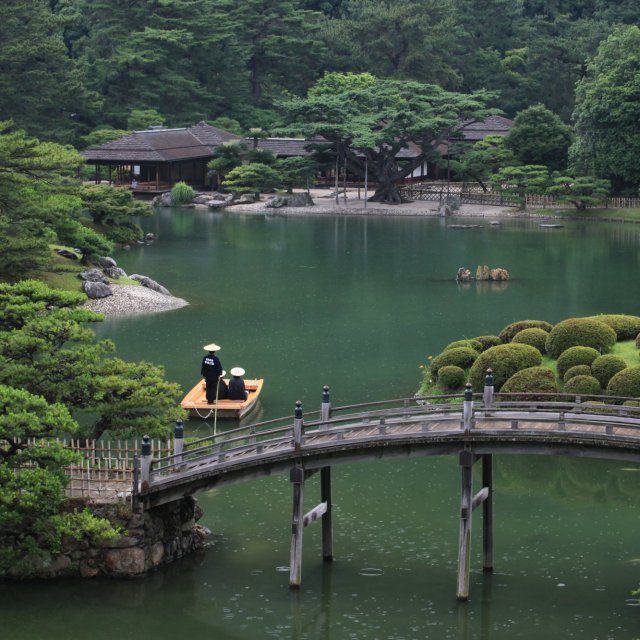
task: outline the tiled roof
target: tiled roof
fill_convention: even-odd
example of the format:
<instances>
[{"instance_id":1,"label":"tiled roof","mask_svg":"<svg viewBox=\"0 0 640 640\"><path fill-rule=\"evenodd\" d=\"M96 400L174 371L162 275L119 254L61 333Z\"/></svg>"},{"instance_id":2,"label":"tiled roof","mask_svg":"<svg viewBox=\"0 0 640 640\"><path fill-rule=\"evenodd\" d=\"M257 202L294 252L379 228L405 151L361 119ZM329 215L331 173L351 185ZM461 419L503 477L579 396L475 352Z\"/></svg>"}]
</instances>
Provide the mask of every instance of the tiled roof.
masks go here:
<instances>
[{"instance_id":1,"label":"tiled roof","mask_svg":"<svg viewBox=\"0 0 640 640\"><path fill-rule=\"evenodd\" d=\"M215 147L232 140L239 140L238 136L204 123L200 122L193 127L176 129L152 129L141 131L136 131L128 135L82 152L87 160L125 162L165 162L210 157Z\"/></svg>"},{"instance_id":2,"label":"tiled roof","mask_svg":"<svg viewBox=\"0 0 640 640\"><path fill-rule=\"evenodd\" d=\"M489 135L505 135L509 132L513 125L513 121L502 116L494 115L482 121L470 121L464 124L462 130L464 140L475 141L483 139Z\"/></svg>"},{"instance_id":3,"label":"tiled roof","mask_svg":"<svg viewBox=\"0 0 640 640\"><path fill-rule=\"evenodd\" d=\"M267 138L258 140L258 148L270 150L278 157L301 156L308 156L311 152L306 148L311 144L326 143L327 141L323 138L306 139L302 138ZM253 144L253 138L246 137L243 142L248 148L252 148Z\"/></svg>"}]
</instances>

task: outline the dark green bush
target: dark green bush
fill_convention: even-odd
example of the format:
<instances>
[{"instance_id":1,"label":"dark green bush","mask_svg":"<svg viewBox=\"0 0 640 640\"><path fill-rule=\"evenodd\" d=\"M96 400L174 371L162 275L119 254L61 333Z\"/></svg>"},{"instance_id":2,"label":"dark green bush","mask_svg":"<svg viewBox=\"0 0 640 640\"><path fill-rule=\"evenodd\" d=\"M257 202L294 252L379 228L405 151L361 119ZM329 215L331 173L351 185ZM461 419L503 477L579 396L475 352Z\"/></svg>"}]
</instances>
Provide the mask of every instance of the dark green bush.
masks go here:
<instances>
[{"instance_id":1,"label":"dark green bush","mask_svg":"<svg viewBox=\"0 0 640 640\"><path fill-rule=\"evenodd\" d=\"M640 333L636 336L635 341L636 347L640 349Z\"/></svg>"},{"instance_id":2,"label":"dark green bush","mask_svg":"<svg viewBox=\"0 0 640 640\"><path fill-rule=\"evenodd\" d=\"M571 367L567 370L562 378L565 383L572 378L578 375L584 375L591 376L591 366L584 364L579 365L575 365Z\"/></svg>"},{"instance_id":3,"label":"dark green bush","mask_svg":"<svg viewBox=\"0 0 640 640\"><path fill-rule=\"evenodd\" d=\"M458 347L444 351L433 359L431 366L431 373L434 378L438 377L438 372L441 367L449 365L456 365L463 369L470 367L479 355L478 352L468 347Z\"/></svg>"},{"instance_id":4,"label":"dark green bush","mask_svg":"<svg viewBox=\"0 0 640 640\"><path fill-rule=\"evenodd\" d=\"M440 368L438 372L438 382L445 390L455 390L461 388L465 383L465 379L466 377L465 372L461 367L454 365L447 365Z\"/></svg>"},{"instance_id":5,"label":"dark green bush","mask_svg":"<svg viewBox=\"0 0 640 640\"><path fill-rule=\"evenodd\" d=\"M483 335L481 336L476 336L473 340L480 342L482 346L481 351L485 351L489 348L501 344L500 337L493 335Z\"/></svg>"},{"instance_id":6,"label":"dark green bush","mask_svg":"<svg viewBox=\"0 0 640 640\"><path fill-rule=\"evenodd\" d=\"M553 325L545 321L533 320L521 320L508 325L500 332L499 336L501 343L510 343L516 334L525 329L532 328L539 328L548 333L552 330Z\"/></svg>"},{"instance_id":7,"label":"dark green bush","mask_svg":"<svg viewBox=\"0 0 640 640\"><path fill-rule=\"evenodd\" d=\"M453 342L446 346L444 350L445 351L455 348L466 347L470 348L479 353L482 351L482 343L477 340L473 339L464 339L457 341Z\"/></svg>"},{"instance_id":8,"label":"dark green bush","mask_svg":"<svg viewBox=\"0 0 640 640\"><path fill-rule=\"evenodd\" d=\"M607 392L609 395L635 398L640 397L640 365L628 367L617 373L611 378L607 386Z\"/></svg>"},{"instance_id":9,"label":"dark green bush","mask_svg":"<svg viewBox=\"0 0 640 640\"><path fill-rule=\"evenodd\" d=\"M174 204L187 204L192 202L195 192L191 186L184 182L181 181L176 183L171 190L171 199Z\"/></svg>"},{"instance_id":10,"label":"dark green bush","mask_svg":"<svg viewBox=\"0 0 640 640\"><path fill-rule=\"evenodd\" d=\"M545 345L548 333L542 329L538 328L527 328L529 329L524 329L516 334L513 338L512 343L518 343L527 344L536 348L544 355L546 352Z\"/></svg>"},{"instance_id":11,"label":"dark green bush","mask_svg":"<svg viewBox=\"0 0 640 640\"><path fill-rule=\"evenodd\" d=\"M554 358L558 358L562 353L571 347L576 346L592 347L601 353L607 353L616 341L616 333L611 327L597 320L582 318L576 318L560 321L551 331L546 342L546 348L547 354Z\"/></svg>"},{"instance_id":12,"label":"dark green bush","mask_svg":"<svg viewBox=\"0 0 640 640\"><path fill-rule=\"evenodd\" d=\"M595 395L601 393L601 387L599 381L592 376L586 375L577 375L565 383L563 391L568 394Z\"/></svg>"},{"instance_id":13,"label":"dark green bush","mask_svg":"<svg viewBox=\"0 0 640 640\"><path fill-rule=\"evenodd\" d=\"M640 332L640 317L631 315L617 314L604 314L589 317L588 319L596 320L604 323L611 327L616 333L618 341L629 340L635 339Z\"/></svg>"},{"instance_id":14,"label":"dark green bush","mask_svg":"<svg viewBox=\"0 0 640 640\"><path fill-rule=\"evenodd\" d=\"M501 392L506 393L520 392L529 393L533 393L538 392L542 394L557 392L557 386L553 372L548 368L539 366L535 366L518 371L507 380L502 387ZM523 396L521 400L549 399L549 397L544 395L538 396Z\"/></svg>"},{"instance_id":15,"label":"dark green bush","mask_svg":"<svg viewBox=\"0 0 640 640\"><path fill-rule=\"evenodd\" d=\"M623 358L612 354L605 354L597 358L591 363L592 375L599 381L602 388L606 388L610 380L614 375L627 367L627 365Z\"/></svg>"},{"instance_id":16,"label":"dark green bush","mask_svg":"<svg viewBox=\"0 0 640 640\"><path fill-rule=\"evenodd\" d=\"M526 368L539 366L542 361L542 356L538 350L526 344L502 344L490 348L478 356L471 368L469 379L475 392L483 389L487 367L493 370L495 391L499 391L504 383L516 372Z\"/></svg>"},{"instance_id":17,"label":"dark green bush","mask_svg":"<svg viewBox=\"0 0 640 640\"><path fill-rule=\"evenodd\" d=\"M563 378L565 373L572 367L578 365L588 365L590 366L593 361L600 356L600 352L591 347L581 346L575 346L569 348L563 352L557 360L557 369L559 377Z\"/></svg>"}]
</instances>

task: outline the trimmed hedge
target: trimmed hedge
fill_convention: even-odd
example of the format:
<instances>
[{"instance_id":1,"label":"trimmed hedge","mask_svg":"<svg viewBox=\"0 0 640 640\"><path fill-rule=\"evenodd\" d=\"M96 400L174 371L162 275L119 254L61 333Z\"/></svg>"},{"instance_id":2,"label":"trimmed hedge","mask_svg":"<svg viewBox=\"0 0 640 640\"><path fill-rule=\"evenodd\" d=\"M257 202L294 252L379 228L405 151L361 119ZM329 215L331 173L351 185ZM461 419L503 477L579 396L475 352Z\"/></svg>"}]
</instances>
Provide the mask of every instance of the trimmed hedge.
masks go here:
<instances>
[{"instance_id":1,"label":"trimmed hedge","mask_svg":"<svg viewBox=\"0 0 640 640\"><path fill-rule=\"evenodd\" d=\"M607 392L609 395L635 398L640 396L640 365L628 367L617 373L611 378L607 386Z\"/></svg>"},{"instance_id":2,"label":"trimmed hedge","mask_svg":"<svg viewBox=\"0 0 640 640\"><path fill-rule=\"evenodd\" d=\"M449 365L456 365L463 369L470 367L478 357L478 352L468 347L458 347L444 351L433 359L431 365L431 373L434 378L438 376L438 370L442 367Z\"/></svg>"},{"instance_id":3,"label":"trimmed hedge","mask_svg":"<svg viewBox=\"0 0 640 640\"><path fill-rule=\"evenodd\" d=\"M503 328L499 335L501 343L510 343L516 334L525 329L532 328L539 328L548 333L552 330L553 325L545 321L535 320L522 320L510 324Z\"/></svg>"},{"instance_id":4,"label":"trimmed hedge","mask_svg":"<svg viewBox=\"0 0 640 640\"><path fill-rule=\"evenodd\" d=\"M623 358L612 354L605 354L595 359L591 364L592 375L599 381L602 388L606 388L610 380L614 375L627 367L627 364Z\"/></svg>"},{"instance_id":5,"label":"trimmed hedge","mask_svg":"<svg viewBox=\"0 0 640 640\"><path fill-rule=\"evenodd\" d=\"M527 344L536 348L544 355L546 352L545 345L548 333L542 329L533 327L532 328L524 329L516 334L513 338L512 343L518 343Z\"/></svg>"},{"instance_id":6,"label":"trimmed hedge","mask_svg":"<svg viewBox=\"0 0 640 640\"><path fill-rule=\"evenodd\" d=\"M616 342L616 333L610 326L597 320L582 318L575 318L559 322L550 332L546 342L546 352L553 358L557 358L565 351L571 347L576 346L592 347L602 353L607 353Z\"/></svg>"},{"instance_id":7,"label":"trimmed hedge","mask_svg":"<svg viewBox=\"0 0 640 640\"><path fill-rule=\"evenodd\" d=\"M545 367L535 366L518 371L507 380L502 387L501 392L514 392L533 393L538 392L543 394L548 393L553 393L557 391L557 386L553 372L549 369ZM542 395L538 397L534 396L523 396L522 400L549 399L549 397Z\"/></svg>"},{"instance_id":8,"label":"trimmed hedge","mask_svg":"<svg viewBox=\"0 0 640 640\"><path fill-rule=\"evenodd\" d=\"M454 365L447 365L440 368L438 372L438 383L444 388L448 390L455 390L461 388L465 383L466 375L464 370L458 366Z\"/></svg>"},{"instance_id":9,"label":"trimmed hedge","mask_svg":"<svg viewBox=\"0 0 640 640\"><path fill-rule=\"evenodd\" d=\"M576 347L571 347L564 351L557 360L557 369L559 377L563 378L568 369L577 365L588 365L590 366L593 361L600 356L600 352L591 347L583 346L574 346Z\"/></svg>"},{"instance_id":10,"label":"trimmed hedge","mask_svg":"<svg viewBox=\"0 0 640 640\"><path fill-rule=\"evenodd\" d=\"M481 352L485 351L491 347L501 344L501 341L499 337L494 335L484 335L480 336L476 336L473 340L480 342L482 346Z\"/></svg>"},{"instance_id":11,"label":"trimmed hedge","mask_svg":"<svg viewBox=\"0 0 640 640\"><path fill-rule=\"evenodd\" d=\"M591 376L591 367L585 364L581 364L570 367L565 373L562 380L566 383L572 378L578 375L584 375Z\"/></svg>"},{"instance_id":12,"label":"trimmed hedge","mask_svg":"<svg viewBox=\"0 0 640 640\"><path fill-rule=\"evenodd\" d=\"M577 375L565 383L563 391L569 394L596 395L601 393L601 386L599 382L595 377L587 375Z\"/></svg>"},{"instance_id":13,"label":"trimmed hedge","mask_svg":"<svg viewBox=\"0 0 640 640\"><path fill-rule=\"evenodd\" d=\"M539 351L530 345L510 343L498 345L490 348L478 356L471 368L469 380L475 392L484 388L484 382L487 368L491 368L493 371L495 391L499 391L506 381L518 371L531 367L538 367L542 361L542 357Z\"/></svg>"},{"instance_id":14,"label":"trimmed hedge","mask_svg":"<svg viewBox=\"0 0 640 640\"><path fill-rule=\"evenodd\" d=\"M601 315L591 316L586 319L596 320L604 323L611 327L616 333L618 341L629 340L635 339L640 333L640 317L636 316L620 314L603 314Z\"/></svg>"},{"instance_id":15,"label":"trimmed hedge","mask_svg":"<svg viewBox=\"0 0 640 640\"><path fill-rule=\"evenodd\" d=\"M635 343L637 348L640 349L640 333L636 336L635 341Z\"/></svg>"},{"instance_id":16,"label":"trimmed hedge","mask_svg":"<svg viewBox=\"0 0 640 640\"><path fill-rule=\"evenodd\" d=\"M451 343L444 348L443 352L454 348L467 347L472 349L478 353L482 352L482 344L480 341L473 339L463 339Z\"/></svg>"}]
</instances>

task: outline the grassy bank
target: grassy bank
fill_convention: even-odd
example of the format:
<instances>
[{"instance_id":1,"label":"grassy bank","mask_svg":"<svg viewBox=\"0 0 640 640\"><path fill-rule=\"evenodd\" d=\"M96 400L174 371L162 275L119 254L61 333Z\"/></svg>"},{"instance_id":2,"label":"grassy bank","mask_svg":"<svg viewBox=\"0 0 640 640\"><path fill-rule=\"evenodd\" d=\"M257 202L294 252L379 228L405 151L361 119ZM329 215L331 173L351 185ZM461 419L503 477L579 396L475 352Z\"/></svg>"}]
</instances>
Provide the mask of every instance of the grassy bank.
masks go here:
<instances>
[{"instance_id":1,"label":"grassy bank","mask_svg":"<svg viewBox=\"0 0 640 640\"><path fill-rule=\"evenodd\" d=\"M550 216L569 219L584 220L613 221L640 222L640 209L635 208L613 209L595 209L578 210L574 208L570 209L534 209L529 211L530 215L535 216L546 217Z\"/></svg>"}]
</instances>

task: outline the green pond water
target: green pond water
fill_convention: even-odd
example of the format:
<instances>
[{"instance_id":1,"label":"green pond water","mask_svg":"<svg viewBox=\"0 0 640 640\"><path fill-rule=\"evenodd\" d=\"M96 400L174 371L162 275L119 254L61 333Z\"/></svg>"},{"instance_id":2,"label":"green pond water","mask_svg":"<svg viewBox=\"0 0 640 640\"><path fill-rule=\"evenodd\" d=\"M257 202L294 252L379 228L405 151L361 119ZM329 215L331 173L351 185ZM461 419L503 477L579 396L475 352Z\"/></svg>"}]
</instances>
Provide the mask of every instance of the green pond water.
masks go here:
<instances>
[{"instance_id":1,"label":"green pond water","mask_svg":"<svg viewBox=\"0 0 640 640\"><path fill-rule=\"evenodd\" d=\"M225 640L264 638L375 639L640 638L640 608L629 593L640 583L640 467L620 462L557 457L498 456L495 462L495 573L481 573L481 516L475 518L470 601L461 605L455 601L460 477L455 457L397 459L336 466L333 471L335 562L321 563L319 524L305 530L302 589L293 593L288 586L291 490L287 477L277 476L196 495L206 513L200 522L214 531L204 552L135 582L103 580L0 585L0 637L4 640L44 638L207 638ZM608 312L639 314L640 226L568 223L561 229L543 230L534 221L516 220L477 229L451 230L443 219L311 216L307 217L255 216L187 210L164 210L143 224L159 238L154 244L114 255L126 272L149 275L192 304L167 313L108 319L98 327L98 336L115 340L120 357L163 364L169 377L188 389L198 380L203 344L216 341L224 368L243 366L248 376L266 378L261 404L252 419L267 419L291 413L298 398L308 412L319 408L323 384L330 385L334 405L413 395L420 383L420 364L455 339L496 332L514 319L543 319L554 322L570 316ZM455 285L457 267L480 264L509 269L509 283ZM214 424L190 421L188 435L209 435ZM307 482L307 510L319 500L318 479Z\"/></svg>"}]
</instances>

